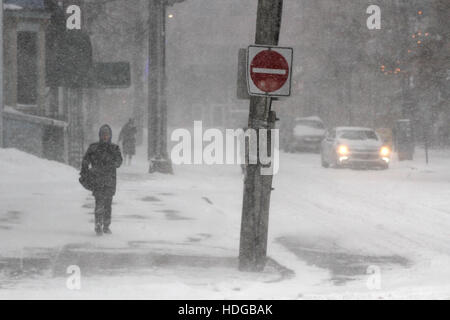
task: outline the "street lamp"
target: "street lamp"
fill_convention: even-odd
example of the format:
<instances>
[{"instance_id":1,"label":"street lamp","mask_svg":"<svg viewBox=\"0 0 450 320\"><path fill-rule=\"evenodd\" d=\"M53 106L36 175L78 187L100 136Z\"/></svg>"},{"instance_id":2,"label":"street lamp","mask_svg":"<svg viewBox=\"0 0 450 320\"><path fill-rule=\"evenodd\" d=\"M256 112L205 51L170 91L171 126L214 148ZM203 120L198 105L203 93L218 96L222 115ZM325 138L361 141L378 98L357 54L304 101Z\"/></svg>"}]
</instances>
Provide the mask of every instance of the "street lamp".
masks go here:
<instances>
[{"instance_id":1,"label":"street lamp","mask_svg":"<svg viewBox=\"0 0 450 320\"><path fill-rule=\"evenodd\" d=\"M148 156L150 163L149 172L173 173L172 166L167 150L167 118L166 67L166 39L165 30L166 18L173 18L174 14L167 14L166 7L185 1L183 0L153 0L148 2L149 18L149 48L148 63L149 67L148 86Z\"/></svg>"}]
</instances>

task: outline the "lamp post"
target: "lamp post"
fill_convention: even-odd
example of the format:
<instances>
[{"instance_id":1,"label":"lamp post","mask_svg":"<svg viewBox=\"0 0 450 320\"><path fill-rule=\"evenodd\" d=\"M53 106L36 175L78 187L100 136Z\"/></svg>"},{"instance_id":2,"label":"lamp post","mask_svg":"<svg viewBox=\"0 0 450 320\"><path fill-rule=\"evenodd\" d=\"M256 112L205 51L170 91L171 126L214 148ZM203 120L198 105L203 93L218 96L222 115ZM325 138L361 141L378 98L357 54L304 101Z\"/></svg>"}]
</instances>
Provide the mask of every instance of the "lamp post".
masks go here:
<instances>
[{"instance_id":1,"label":"lamp post","mask_svg":"<svg viewBox=\"0 0 450 320\"><path fill-rule=\"evenodd\" d=\"M171 162L168 155L167 148L167 109L166 92L165 33L166 6L174 3L164 0L149 0L149 47L148 64L149 68L148 81L148 159L150 163L149 168L149 173L157 172L164 173L173 173Z\"/></svg>"},{"instance_id":2,"label":"lamp post","mask_svg":"<svg viewBox=\"0 0 450 320\"><path fill-rule=\"evenodd\" d=\"M149 68L148 73L148 159L150 163L149 170L150 173L156 172L173 174L172 165L167 150L167 103L166 84L167 80L166 75L166 34L165 36L166 10L167 6L171 6L185 0L149 0L149 47L148 64Z\"/></svg>"}]
</instances>

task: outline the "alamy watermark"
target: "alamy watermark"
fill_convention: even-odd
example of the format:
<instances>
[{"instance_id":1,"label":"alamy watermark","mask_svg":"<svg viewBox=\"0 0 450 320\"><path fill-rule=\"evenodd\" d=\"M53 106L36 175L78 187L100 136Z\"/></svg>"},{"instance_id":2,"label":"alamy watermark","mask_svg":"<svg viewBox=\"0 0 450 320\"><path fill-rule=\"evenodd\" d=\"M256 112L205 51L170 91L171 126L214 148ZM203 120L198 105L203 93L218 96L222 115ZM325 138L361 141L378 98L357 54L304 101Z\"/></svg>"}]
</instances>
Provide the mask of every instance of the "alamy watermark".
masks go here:
<instances>
[{"instance_id":1,"label":"alamy watermark","mask_svg":"<svg viewBox=\"0 0 450 320\"><path fill-rule=\"evenodd\" d=\"M370 15L367 20L367 28L370 30L380 30L381 28L381 9L379 6L375 5L371 5L367 8L366 13Z\"/></svg>"},{"instance_id":2,"label":"alamy watermark","mask_svg":"<svg viewBox=\"0 0 450 320\"><path fill-rule=\"evenodd\" d=\"M69 267L68 265L66 272L69 276L66 281L66 285L67 289L72 290L81 290L81 270L79 266L75 265L70 265Z\"/></svg>"},{"instance_id":3,"label":"alamy watermark","mask_svg":"<svg viewBox=\"0 0 450 320\"><path fill-rule=\"evenodd\" d=\"M66 9L66 15L68 15L66 21L66 26L67 30L81 30L81 8L77 5L69 5ZM377 5L371 5L366 9L366 14L370 15L367 20L367 28L370 30L381 30L381 8ZM172 19L173 15L171 14L167 16Z\"/></svg>"},{"instance_id":4,"label":"alamy watermark","mask_svg":"<svg viewBox=\"0 0 450 320\"><path fill-rule=\"evenodd\" d=\"M217 128L210 128L203 131L202 121L194 121L193 137L190 131L184 128L175 129L171 135L171 141L178 142L171 150L171 160L173 164L179 165L183 164L194 165L204 164L209 165L228 165L261 164L261 175L273 175L277 173L279 169L279 130L277 129L225 129L225 133ZM248 152L246 157L246 148Z\"/></svg>"},{"instance_id":5,"label":"alamy watermark","mask_svg":"<svg viewBox=\"0 0 450 320\"><path fill-rule=\"evenodd\" d=\"M81 8L77 5L69 5L66 10L66 14L68 14L71 16L68 16L66 22L66 26L67 30L81 30Z\"/></svg>"}]
</instances>

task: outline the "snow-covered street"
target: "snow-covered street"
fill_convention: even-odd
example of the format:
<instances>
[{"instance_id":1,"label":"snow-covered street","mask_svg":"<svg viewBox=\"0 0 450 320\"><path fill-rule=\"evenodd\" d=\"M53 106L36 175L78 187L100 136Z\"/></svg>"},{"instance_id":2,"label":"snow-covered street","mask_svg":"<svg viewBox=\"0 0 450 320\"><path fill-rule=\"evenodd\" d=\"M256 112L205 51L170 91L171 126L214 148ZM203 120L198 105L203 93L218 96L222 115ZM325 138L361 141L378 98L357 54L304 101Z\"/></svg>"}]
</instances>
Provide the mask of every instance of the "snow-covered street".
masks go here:
<instances>
[{"instance_id":1,"label":"snow-covered street","mask_svg":"<svg viewBox=\"0 0 450 320\"><path fill-rule=\"evenodd\" d=\"M65 165L40 159L13 149L0 150L0 267L0 298L76 298L201 299L227 299L394 298L450 298L450 171L445 159L449 157L448 150L431 153L431 163L427 167L419 149L415 161L393 162L390 170L322 169L318 154L281 154L280 173L275 176L270 215L268 254L271 258L264 273L245 273L237 271L243 178L238 166L176 166L174 176L146 174L147 166L142 149L136 164L119 168L118 191L113 204L112 236L97 237L93 231L93 197L78 184L78 171ZM69 275L67 267L77 265L81 272L81 290L68 290L66 283ZM369 286L374 270L379 273L380 287Z\"/></svg>"}]
</instances>

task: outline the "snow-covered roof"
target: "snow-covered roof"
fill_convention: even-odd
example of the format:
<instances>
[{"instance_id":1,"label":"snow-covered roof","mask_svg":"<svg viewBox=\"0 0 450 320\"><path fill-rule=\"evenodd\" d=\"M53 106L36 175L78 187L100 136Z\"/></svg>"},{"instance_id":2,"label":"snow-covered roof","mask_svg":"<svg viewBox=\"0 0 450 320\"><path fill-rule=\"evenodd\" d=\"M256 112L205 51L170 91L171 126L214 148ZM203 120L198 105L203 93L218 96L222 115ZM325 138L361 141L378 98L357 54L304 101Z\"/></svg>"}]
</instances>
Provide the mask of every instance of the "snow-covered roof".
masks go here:
<instances>
[{"instance_id":1,"label":"snow-covered roof","mask_svg":"<svg viewBox=\"0 0 450 320\"><path fill-rule=\"evenodd\" d=\"M3 5L4 10L21 10L24 9L20 6L13 4L9 4L7 3Z\"/></svg>"},{"instance_id":2,"label":"snow-covered roof","mask_svg":"<svg viewBox=\"0 0 450 320\"><path fill-rule=\"evenodd\" d=\"M4 0L4 9L7 10L19 10L23 9L34 10L45 10L46 8L45 3L44 5L44 0Z\"/></svg>"},{"instance_id":3,"label":"snow-covered roof","mask_svg":"<svg viewBox=\"0 0 450 320\"><path fill-rule=\"evenodd\" d=\"M39 116L27 114L20 111L10 106L5 105L4 108L3 113L4 117L8 117L13 118L18 120L22 120L26 121L43 125L48 125L60 127L67 127L67 123L63 121Z\"/></svg>"}]
</instances>

